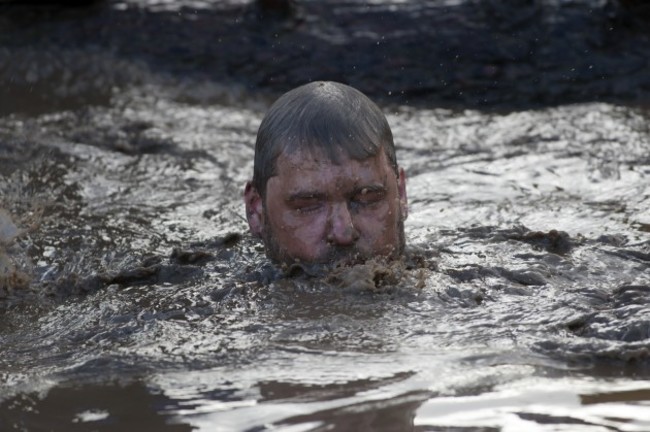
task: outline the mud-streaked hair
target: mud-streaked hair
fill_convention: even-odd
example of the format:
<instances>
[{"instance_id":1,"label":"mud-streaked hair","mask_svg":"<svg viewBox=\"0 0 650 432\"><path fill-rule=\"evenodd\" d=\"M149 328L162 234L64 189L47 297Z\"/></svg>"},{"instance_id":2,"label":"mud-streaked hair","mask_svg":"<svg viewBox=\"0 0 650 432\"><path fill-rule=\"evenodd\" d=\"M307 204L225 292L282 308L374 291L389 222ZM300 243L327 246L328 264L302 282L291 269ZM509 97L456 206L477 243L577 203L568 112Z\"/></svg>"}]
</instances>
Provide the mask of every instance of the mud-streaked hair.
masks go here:
<instances>
[{"instance_id":1,"label":"mud-streaked hair","mask_svg":"<svg viewBox=\"0 0 650 432\"><path fill-rule=\"evenodd\" d=\"M386 118L377 105L361 92L349 86L334 82L313 82L294 89L281 96L271 107L264 118L258 130L255 151L253 185L261 195L265 196L266 183L270 177L276 175L276 160L283 153L290 153L302 150L322 152L335 163L339 162L341 152L356 160L363 160L378 154L382 148L397 175L398 169L392 133Z\"/></svg>"}]
</instances>

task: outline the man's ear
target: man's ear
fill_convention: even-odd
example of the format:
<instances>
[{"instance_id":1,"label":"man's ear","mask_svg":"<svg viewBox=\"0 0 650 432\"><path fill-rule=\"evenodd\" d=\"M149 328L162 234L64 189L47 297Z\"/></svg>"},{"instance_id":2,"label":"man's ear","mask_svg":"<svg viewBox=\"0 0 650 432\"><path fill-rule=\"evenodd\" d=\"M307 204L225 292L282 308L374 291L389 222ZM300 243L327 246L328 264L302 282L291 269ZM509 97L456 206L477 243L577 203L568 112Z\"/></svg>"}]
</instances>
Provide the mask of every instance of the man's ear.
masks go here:
<instances>
[{"instance_id":1,"label":"man's ear","mask_svg":"<svg viewBox=\"0 0 650 432\"><path fill-rule=\"evenodd\" d=\"M246 214L251 234L257 237L261 237L264 229L264 216L263 199L257 190L250 181L246 183L244 194L244 198L246 209Z\"/></svg>"},{"instance_id":2,"label":"man's ear","mask_svg":"<svg viewBox=\"0 0 650 432\"><path fill-rule=\"evenodd\" d=\"M408 202L406 188L406 176L405 172L403 168L399 168L398 175L398 191L400 203L400 207L404 221L408 216Z\"/></svg>"}]
</instances>

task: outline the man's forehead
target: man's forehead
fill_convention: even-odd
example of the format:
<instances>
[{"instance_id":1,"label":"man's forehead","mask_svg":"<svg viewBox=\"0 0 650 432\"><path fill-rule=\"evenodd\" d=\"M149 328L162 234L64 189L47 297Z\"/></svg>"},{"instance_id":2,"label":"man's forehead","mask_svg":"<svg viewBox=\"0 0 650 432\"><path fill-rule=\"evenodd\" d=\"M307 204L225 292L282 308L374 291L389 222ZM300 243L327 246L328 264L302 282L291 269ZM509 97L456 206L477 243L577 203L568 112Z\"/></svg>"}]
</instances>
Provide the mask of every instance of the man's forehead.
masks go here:
<instances>
[{"instance_id":1,"label":"man's forehead","mask_svg":"<svg viewBox=\"0 0 650 432\"><path fill-rule=\"evenodd\" d=\"M333 165L339 165L341 160L342 155L335 159L331 157L324 152L316 149L312 150L302 149L301 150L285 151L280 153L275 164L282 165L286 165L299 167L307 165L322 165L326 166Z\"/></svg>"},{"instance_id":2,"label":"man's forehead","mask_svg":"<svg viewBox=\"0 0 650 432\"><path fill-rule=\"evenodd\" d=\"M304 154L294 154L284 155L279 158L275 175L270 178L266 186L284 194L307 193L324 193L328 190L332 193L343 193L359 187L384 187L391 171L384 155L378 155L359 161L350 158L346 155L346 159L335 162L325 155L308 152Z\"/></svg>"},{"instance_id":3,"label":"man's forehead","mask_svg":"<svg viewBox=\"0 0 650 432\"><path fill-rule=\"evenodd\" d=\"M305 169L319 169L329 167L340 167L351 164L361 167L370 166L386 160L384 152L380 151L375 154L363 159L357 159L352 157L348 152L341 148L337 148L330 153L318 148L306 148L308 149L288 150L280 153L276 161L276 169L281 166Z\"/></svg>"}]
</instances>

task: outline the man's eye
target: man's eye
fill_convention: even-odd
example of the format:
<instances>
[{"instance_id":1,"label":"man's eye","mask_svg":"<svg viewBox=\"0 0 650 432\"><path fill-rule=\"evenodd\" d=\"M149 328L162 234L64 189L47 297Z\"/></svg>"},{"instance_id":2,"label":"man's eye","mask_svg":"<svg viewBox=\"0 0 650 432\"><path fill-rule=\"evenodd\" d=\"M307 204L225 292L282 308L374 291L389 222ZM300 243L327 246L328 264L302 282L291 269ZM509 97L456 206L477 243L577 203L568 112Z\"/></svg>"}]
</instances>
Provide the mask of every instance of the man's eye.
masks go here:
<instances>
[{"instance_id":1,"label":"man's eye","mask_svg":"<svg viewBox=\"0 0 650 432\"><path fill-rule=\"evenodd\" d=\"M309 201L311 202L298 202L293 205L294 209L299 213L305 214L310 213L312 213L318 211L321 207L321 203L319 202L313 202Z\"/></svg>"},{"instance_id":2,"label":"man's eye","mask_svg":"<svg viewBox=\"0 0 650 432\"><path fill-rule=\"evenodd\" d=\"M385 196L385 192L380 190L374 190L362 189L359 193L354 196L352 202L360 206L369 206L373 204L377 203L383 200Z\"/></svg>"}]
</instances>

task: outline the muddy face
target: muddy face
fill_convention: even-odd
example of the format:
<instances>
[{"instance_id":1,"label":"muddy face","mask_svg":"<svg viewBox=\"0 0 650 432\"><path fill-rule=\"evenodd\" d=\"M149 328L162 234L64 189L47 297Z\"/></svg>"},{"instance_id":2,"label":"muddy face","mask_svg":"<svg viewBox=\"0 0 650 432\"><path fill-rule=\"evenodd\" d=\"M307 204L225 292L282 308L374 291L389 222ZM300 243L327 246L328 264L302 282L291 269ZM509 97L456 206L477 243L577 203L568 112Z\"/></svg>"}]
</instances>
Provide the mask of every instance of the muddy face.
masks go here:
<instances>
[{"instance_id":1,"label":"muddy face","mask_svg":"<svg viewBox=\"0 0 650 432\"><path fill-rule=\"evenodd\" d=\"M302 262L328 264L361 260L376 256L394 257L402 252L404 245L404 233L403 222L406 216L406 205L405 176L402 169L397 176L383 153L362 161L357 161L343 155L336 164L322 154L300 152L292 155L281 155L277 161L277 175L268 180L265 199L255 198L257 205L249 206L249 211L259 212L260 217L251 224L251 230L263 238L268 256L275 261L283 263ZM249 190L249 197L257 193Z\"/></svg>"}]
</instances>

